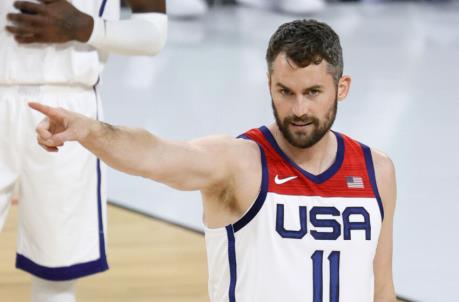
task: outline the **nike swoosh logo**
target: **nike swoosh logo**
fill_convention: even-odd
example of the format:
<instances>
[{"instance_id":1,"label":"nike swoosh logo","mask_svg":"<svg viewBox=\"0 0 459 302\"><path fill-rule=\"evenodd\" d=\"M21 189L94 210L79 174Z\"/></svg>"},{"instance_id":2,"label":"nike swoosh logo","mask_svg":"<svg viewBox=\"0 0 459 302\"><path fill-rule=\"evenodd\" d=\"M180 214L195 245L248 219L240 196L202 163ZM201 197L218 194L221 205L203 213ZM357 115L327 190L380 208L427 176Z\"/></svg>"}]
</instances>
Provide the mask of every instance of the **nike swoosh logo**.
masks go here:
<instances>
[{"instance_id":1,"label":"nike swoosh logo","mask_svg":"<svg viewBox=\"0 0 459 302\"><path fill-rule=\"evenodd\" d=\"M282 178L282 179L277 176L279 175L276 175L274 180L276 184L279 184L277 185L283 184L287 182L296 178L297 178L297 176L293 176L285 178Z\"/></svg>"}]
</instances>

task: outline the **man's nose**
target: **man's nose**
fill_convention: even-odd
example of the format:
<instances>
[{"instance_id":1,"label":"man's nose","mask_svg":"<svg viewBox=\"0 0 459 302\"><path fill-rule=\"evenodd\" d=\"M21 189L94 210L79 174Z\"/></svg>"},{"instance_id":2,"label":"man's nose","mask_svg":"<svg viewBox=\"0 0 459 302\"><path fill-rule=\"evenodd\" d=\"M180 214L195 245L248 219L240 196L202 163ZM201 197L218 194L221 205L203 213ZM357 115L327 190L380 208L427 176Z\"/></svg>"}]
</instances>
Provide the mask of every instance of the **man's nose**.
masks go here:
<instances>
[{"instance_id":1,"label":"man's nose","mask_svg":"<svg viewBox=\"0 0 459 302\"><path fill-rule=\"evenodd\" d=\"M292 114L298 117L304 116L305 115L309 115L311 108L311 102L304 97L304 96L301 95L296 97L295 102L292 109Z\"/></svg>"}]
</instances>

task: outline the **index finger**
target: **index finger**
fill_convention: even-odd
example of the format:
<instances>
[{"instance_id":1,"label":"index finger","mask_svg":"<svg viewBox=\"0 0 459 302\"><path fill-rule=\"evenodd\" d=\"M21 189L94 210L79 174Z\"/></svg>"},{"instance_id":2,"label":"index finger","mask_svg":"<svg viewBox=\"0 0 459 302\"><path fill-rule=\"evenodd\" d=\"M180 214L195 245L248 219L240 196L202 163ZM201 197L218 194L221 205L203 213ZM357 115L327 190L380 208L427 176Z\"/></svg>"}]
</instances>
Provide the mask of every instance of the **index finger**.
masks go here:
<instances>
[{"instance_id":1,"label":"index finger","mask_svg":"<svg viewBox=\"0 0 459 302\"><path fill-rule=\"evenodd\" d=\"M51 119L61 121L63 118L62 114L59 113L55 108L44 105L39 103L33 102L29 102L28 104L30 108L31 108L47 116Z\"/></svg>"},{"instance_id":2,"label":"index finger","mask_svg":"<svg viewBox=\"0 0 459 302\"><path fill-rule=\"evenodd\" d=\"M26 1L15 1L14 3L14 7L22 11L23 10L29 13L40 14L45 14L45 10L44 5L40 3L40 4L35 3Z\"/></svg>"}]
</instances>

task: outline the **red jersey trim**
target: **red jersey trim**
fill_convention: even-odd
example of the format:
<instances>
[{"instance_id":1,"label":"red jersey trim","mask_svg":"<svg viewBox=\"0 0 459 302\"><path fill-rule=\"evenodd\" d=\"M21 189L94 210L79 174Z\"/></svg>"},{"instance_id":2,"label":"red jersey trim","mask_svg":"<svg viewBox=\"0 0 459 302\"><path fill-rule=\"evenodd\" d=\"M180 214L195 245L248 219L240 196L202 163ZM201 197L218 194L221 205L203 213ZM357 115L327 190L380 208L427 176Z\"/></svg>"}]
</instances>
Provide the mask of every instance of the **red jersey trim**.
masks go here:
<instances>
[{"instance_id":1,"label":"red jersey trim","mask_svg":"<svg viewBox=\"0 0 459 302\"><path fill-rule=\"evenodd\" d=\"M304 170L295 163L283 152L266 126L247 131L243 136L256 142L265 150L269 179L268 191L279 194L288 195L329 197L358 198L376 198L383 218L383 208L375 180L373 163L371 157L371 152L369 148L343 134L334 131L337 141L337 146L336 160L329 168L319 175L314 175Z\"/></svg>"}]
</instances>

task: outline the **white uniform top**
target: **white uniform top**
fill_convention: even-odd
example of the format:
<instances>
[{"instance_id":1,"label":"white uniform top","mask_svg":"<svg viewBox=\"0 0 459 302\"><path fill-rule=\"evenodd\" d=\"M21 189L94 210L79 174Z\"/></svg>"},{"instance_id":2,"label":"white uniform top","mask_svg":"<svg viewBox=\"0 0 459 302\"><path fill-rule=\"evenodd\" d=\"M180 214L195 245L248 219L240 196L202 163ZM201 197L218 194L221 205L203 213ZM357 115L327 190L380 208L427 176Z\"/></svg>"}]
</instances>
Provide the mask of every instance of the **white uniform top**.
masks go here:
<instances>
[{"instance_id":1,"label":"white uniform top","mask_svg":"<svg viewBox=\"0 0 459 302\"><path fill-rule=\"evenodd\" d=\"M5 26L8 22L5 14L18 11L13 6L14 0L0 0L0 85L76 85L93 86L97 81L107 56L98 52L95 48L87 44L76 42L71 42L63 44L42 44L18 45L11 34L5 30ZM69 0L76 8L94 17L102 15L104 19L119 20L120 4L119 0Z\"/></svg>"},{"instance_id":2,"label":"white uniform top","mask_svg":"<svg viewBox=\"0 0 459 302\"><path fill-rule=\"evenodd\" d=\"M376 184L370 149L344 135L336 133L338 144L337 156L333 165L320 175L312 175L291 161L279 147L267 127L248 131L244 136L257 142L262 152L262 183L258 198L244 216L235 223L224 228L205 229L209 275L209 293L211 302L252 302L256 301L271 302L373 302L374 285L373 262L380 233L383 210Z\"/></svg>"}]
</instances>

